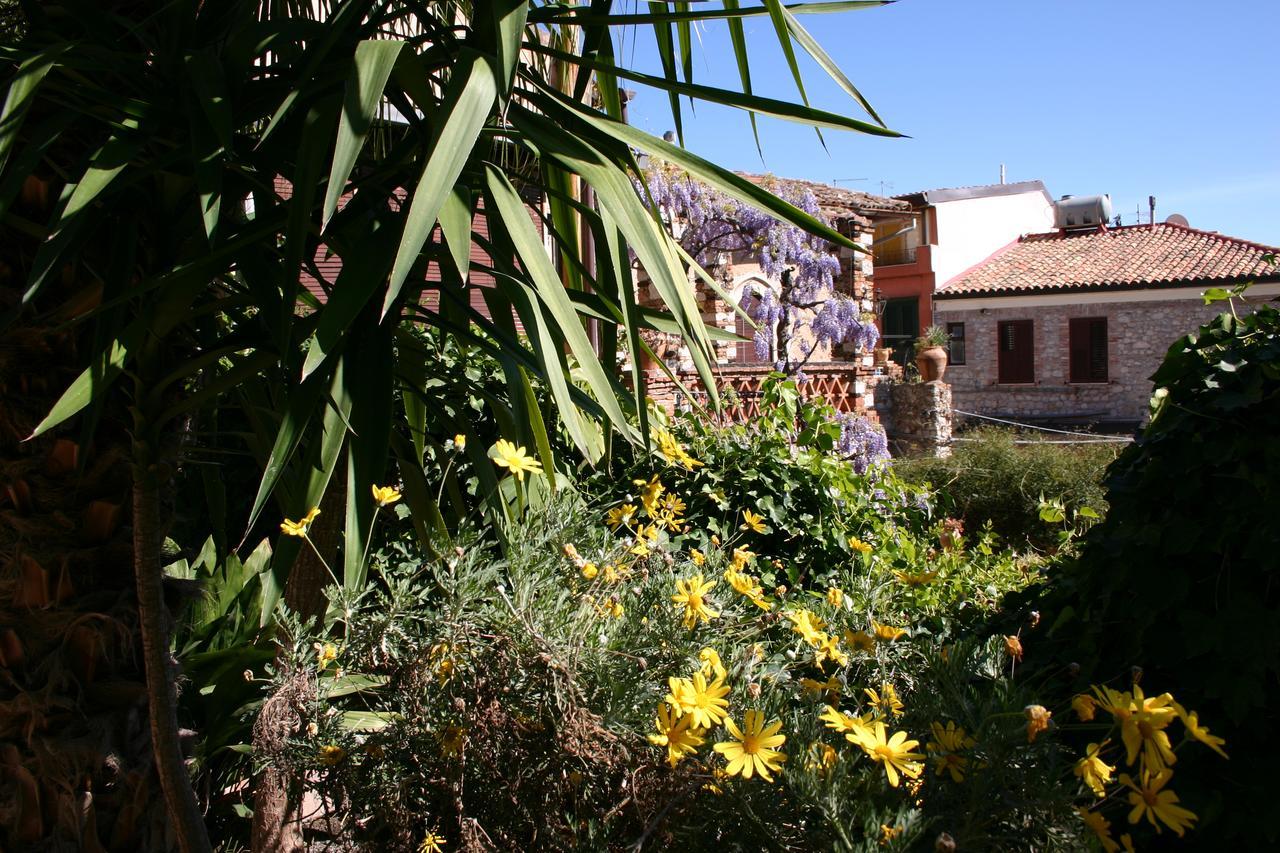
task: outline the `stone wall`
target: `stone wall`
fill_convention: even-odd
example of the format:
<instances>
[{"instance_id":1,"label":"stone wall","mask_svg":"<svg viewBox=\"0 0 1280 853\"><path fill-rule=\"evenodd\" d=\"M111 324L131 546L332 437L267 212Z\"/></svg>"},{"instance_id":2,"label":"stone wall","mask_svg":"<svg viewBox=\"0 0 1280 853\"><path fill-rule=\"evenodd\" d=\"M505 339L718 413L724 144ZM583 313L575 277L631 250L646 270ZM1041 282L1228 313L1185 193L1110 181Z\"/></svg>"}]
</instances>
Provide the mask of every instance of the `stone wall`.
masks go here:
<instances>
[{"instance_id":1,"label":"stone wall","mask_svg":"<svg viewBox=\"0 0 1280 853\"><path fill-rule=\"evenodd\" d=\"M1120 301L1125 294L1106 294L1112 301L1090 301L1081 296L1074 304L1027 305L958 311L970 300L940 299L935 301L935 323L961 322L965 323L966 363L947 367L946 379L952 386L956 409L997 417L1059 417L1101 422L1138 422L1145 419L1152 390L1150 379L1173 342L1226 309L1224 303L1205 306L1195 290L1184 299ZM1108 382L1077 384L1069 382L1069 319L1099 317L1107 319L1108 357ZM997 325L1000 321L1033 319L1034 384L998 384ZM982 304L999 304L998 298L984 298Z\"/></svg>"},{"instance_id":2,"label":"stone wall","mask_svg":"<svg viewBox=\"0 0 1280 853\"><path fill-rule=\"evenodd\" d=\"M953 416L951 386L941 381L923 383L907 383L881 384L878 389L877 400L879 416L889 441L891 454L895 457L912 455L949 456L952 434Z\"/></svg>"}]
</instances>

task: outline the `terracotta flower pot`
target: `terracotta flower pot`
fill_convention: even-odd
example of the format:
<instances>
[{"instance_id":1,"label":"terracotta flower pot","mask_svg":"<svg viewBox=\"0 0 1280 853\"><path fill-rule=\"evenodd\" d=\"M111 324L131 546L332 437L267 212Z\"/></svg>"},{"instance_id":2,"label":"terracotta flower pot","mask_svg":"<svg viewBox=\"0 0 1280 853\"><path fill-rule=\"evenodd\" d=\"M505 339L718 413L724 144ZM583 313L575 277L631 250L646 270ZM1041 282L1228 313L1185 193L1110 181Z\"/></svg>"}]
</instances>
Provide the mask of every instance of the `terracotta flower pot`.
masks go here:
<instances>
[{"instance_id":1,"label":"terracotta flower pot","mask_svg":"<svg viewBox=\"0 0 1280 853\"><path fill-rule=\"evenodd\" d=\"M874 366L883 367L887 365L892 355L892 349L887 347L879 347L874 350Z\"/></svg>"},{"instance_id":2,"label":"terracotta flower pot","mask_svg":"<svg viewBox=\"0 0 1280 853\"><path fill-rule=\"evenodd\" d=\"M932 346L917 352L915 360L923 382L941 380L945 372L947 364L947 353L945 348L940 346Z\"/></svg>"}]
</instances>

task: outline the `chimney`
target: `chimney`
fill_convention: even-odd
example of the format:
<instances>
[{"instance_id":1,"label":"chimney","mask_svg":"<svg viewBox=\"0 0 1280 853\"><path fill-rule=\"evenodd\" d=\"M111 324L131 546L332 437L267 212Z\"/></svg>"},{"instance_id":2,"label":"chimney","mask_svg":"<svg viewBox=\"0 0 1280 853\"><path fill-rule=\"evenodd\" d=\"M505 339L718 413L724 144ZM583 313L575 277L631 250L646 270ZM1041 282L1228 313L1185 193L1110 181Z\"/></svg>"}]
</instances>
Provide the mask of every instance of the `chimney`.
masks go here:
<instances>
[{"instance_id":1,"label":"chimney","mask_svg":"<svg viewBox=\"0 0 1280 853\"><path fill-rule=\"evenodd\" d=\"M999 169L999 183L1003 186L1006 182L1006 171L1005 164L1001 163Z\"/></svg>"},{"instance_id":2,"label":"chimney","mask_svg":"<svg viewBox=\"0 0 1280 853\"><path fill-rule=\"evenodd\" d=\"M1149 208L1149 223L1154 226L1155 220L1155 213L1156 199L1154 195L1150 195L1148 198Z\"/></svg>"}]
</instances>

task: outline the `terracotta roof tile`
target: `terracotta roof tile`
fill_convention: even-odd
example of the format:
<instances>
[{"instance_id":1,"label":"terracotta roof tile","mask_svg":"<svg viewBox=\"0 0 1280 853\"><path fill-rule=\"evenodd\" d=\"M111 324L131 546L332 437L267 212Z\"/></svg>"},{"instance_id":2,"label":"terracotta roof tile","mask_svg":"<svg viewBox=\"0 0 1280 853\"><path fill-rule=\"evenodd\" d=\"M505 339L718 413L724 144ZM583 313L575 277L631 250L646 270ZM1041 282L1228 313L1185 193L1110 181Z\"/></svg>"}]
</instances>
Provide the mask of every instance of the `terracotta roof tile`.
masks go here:
<instances>
[{"instance_id":1,"label":"terracotta roof tile","mask_svg":"<svg viewBox=\"0 0 1280 853\"><path fill-rule=\"evenodd\" d=\"M945 283L935 296L940 298L996 294L1189 286L1199 286L1256 279L1280 280L1280 268L1263 260L1266 254L1280 254L1280 249L1218 234L1167 223L1082 232L1028 234Z\"/></svg>"}]
</instances>

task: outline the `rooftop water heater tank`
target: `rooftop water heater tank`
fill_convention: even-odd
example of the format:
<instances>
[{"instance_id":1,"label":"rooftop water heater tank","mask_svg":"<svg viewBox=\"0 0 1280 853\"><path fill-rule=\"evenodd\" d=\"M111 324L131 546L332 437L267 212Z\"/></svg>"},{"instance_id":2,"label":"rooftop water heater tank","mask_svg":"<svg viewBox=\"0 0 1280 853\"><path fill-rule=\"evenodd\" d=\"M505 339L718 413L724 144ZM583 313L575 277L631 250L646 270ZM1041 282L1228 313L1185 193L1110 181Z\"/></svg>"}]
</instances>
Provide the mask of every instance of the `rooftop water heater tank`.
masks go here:
<instances>
[{"instance_id":1,"label":"rooftop water heater tank","mask_svg":"<svg viewBox=\"0 0 1280 853\"><path fill-rule=\"evenodd\" d=\"M1112 216L1112 206L1109 194L1084 197L1064 196L1055 205L1055 227L1061 229L1094 229L1109 222Z\"/></svg>"}]
</instances>

